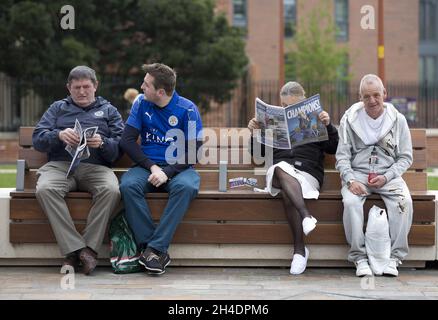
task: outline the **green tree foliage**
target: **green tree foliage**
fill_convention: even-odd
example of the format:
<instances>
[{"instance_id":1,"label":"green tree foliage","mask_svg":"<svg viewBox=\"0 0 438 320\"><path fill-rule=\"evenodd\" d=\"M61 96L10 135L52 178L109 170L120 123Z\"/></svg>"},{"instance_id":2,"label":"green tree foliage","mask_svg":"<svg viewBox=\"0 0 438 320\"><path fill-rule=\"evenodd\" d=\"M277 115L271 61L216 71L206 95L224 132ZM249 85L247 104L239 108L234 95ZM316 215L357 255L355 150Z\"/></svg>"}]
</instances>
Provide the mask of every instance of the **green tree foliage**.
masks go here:
<instances>
[{"instance_id":1,"label":"green tree foliage","mask_svg":"<svg viewBox=\"0 0 438 320\"><path fill-rule=\"evenodd\" d=\"M140 67L143 63L162 62L174 68L178 75L178 90L184 95L205 106L212 100L223 102L229 98L231 89L235 88L247 65L244 41L239 32L228 25L225 16L214 14L215 0L100 0L96 1L80 0L67 1L75 10L75 30L63 30L59 24L63 16L59 11L67 2L59 0L24 1L16 0L2 0L0 6L0 70L17 79L34 81L36 77L51 80L64 80L70 69L79 64L89 65L97 70L99 76L107 75L124 79L135 79L135 83L139 86L144 75Z\"/></svg>"},{"instance_id":2,"label":"green tree foliage","mask_svg":"<svg viewBox=\"0 0 438 320\"><path fill-rule=\"evenodd\" d=\"M296 79L304 83L317 82L321 84L341 80L347 80L348 77L340 71L347 66L348 60L348 49L339 45L336 40L336 27L332 18L328 13L327 8L318 7L309 13L302 21L295 35L295 47L286 57L286 69L285 71L287 79Z\"/></svg>"}]
</instances>

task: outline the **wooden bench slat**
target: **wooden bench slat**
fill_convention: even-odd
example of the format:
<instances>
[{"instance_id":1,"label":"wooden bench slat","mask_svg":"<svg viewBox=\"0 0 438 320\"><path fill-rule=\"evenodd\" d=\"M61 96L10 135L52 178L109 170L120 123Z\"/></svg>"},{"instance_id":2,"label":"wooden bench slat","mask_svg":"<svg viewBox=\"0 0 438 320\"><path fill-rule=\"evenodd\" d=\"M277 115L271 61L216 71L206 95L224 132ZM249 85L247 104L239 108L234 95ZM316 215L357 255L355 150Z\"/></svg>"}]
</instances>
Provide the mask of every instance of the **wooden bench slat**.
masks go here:
<instances>
[{"instance_id":1,"label":"wooden bench slat","mask_svg":"<svg viewBox=\"0 0 438 320\"><path fill-rule=\"evenodd\" d=\"M270 199L273 197L266 193L259 193L248 189L246 190L230 190L226 192L222 192L209 190L200 190L198 194L197 198L220 199ZM417 201L420 200L435 201L435 194L431 192L414 192L416 191L410 193L413 200ZM16 199L25 198L35 198L35 190L26 190L24 191L16 192L14 191L10 193L11 197ZM319 198L320 199L343 200L340 191L331 191L321 192ZM80 198L87 199L91 198L91 194L84 192L69 192L66 198ZM157 199L161 199L159 198L168 199L168 193L149 193L146 198ZM368 197L368 199L380 199L380 196L373 194ZM281 197L279 194L277 198Z\"/></svg>"},{"instance_id":2,"label":"wooden bench slat","mask_svg":"<svg viewBox=\"0 0 438 320\"><path fill-rule=\"evenodd\" d=\"M411 192L412 191L421 191L427 189L427 172L418 172L408 171L403 176ZM218 177L219 175L218 170L212 169L210 170L198 170L201 177L201 183L200 190L218 190ZM325 174L324 183L322 187L322 191L341 190L341 183L338 171L326 171ZM228 170L228 179L240 177L244 177L248 178L250 177L258 179L258 186L263 189L265 185L265 175L255 175L252 170L241 170L237 171L233 170ZM35 189L37 179L36 176L36 171L27 171L25 178L25 189ZM119 179L125 171L115 171L115 172Z\"/></svg>"},{"instance_id":3,"label":"wooden bench slat","mask_svg":"<svg viewBox=\"0 0 438 320\"><path fill-rule=\"evenodd\" d=\"M20 127L19 130L19 146L24 147L31 147L32 145L32 136L34 129L34 127Z\"/></svg>"},{"instance_id":4,"label":"wooden bench slat","mask_svg":"<svg viewBox=\"0 0 438 320\"><path fill-rule=\"evenodd\" d=\"M237 149L229 148L227 149L221 149L226 151L225 152L218 149L215 156L210 158L212 162L215 159L224 159L228 161L228 169L250 169L254 167L254 165L251 161L250 155L247 149ZM19 149L18 154L19 159L26 159L26 166L30 169L37 169L44 165L47 161L47 154L31 149ZM413 152L413 163L409 170L423 170L427 169L427 149L415 149ZM114 163L113 168L130 168L133 164L127 154L124 154L121 159ZM330 155L326 154L324 162L324 167L327 169L334 169L336 161L335 155ZM218 163L206 163L207 159L202 163L197 163L194 167L198 169L209 168L218 168ZM236 159L240 163L232 163L230 159Z\"/></svg>"},{"instance_id":5,"label":"wooden bench slat","mask_svg":"<svg viewBox=\"0 0 438 320\"><path fill-rule=\"evenodd\" d=\"M199 198L194 200L184 218L185 221L217 221L221 220L230 221L286 221L283 205L281 199L273 199L269 201L265 199L222 199L219 207L216 200ZM317 200L305 200L309 210L320 222L337 222L342 221L343 211L343 206L341 201L335 201L328 199L321 199ZM11 199L10 206L10 219L17 220L48 220L36 199ZM435 205L433 201L414 201L413 205L414 211L414 223L430 223L435 221L434 209ZM68 198L67 203L73 220L86 220L92 203L90 198L86 199ZM159 220L162 213L167 203L167 199L156 199L148 202L154 219ZM365 219L366 221L369 209L374 205L385 208L385 203L381 200L367 200L364 207Z\"/></svg>"},{"instance_id":6,"label":"wooden bench slat","mask_svg":"<svg viewBox=\"0 0 438 320\"><path fill-rule=\"evenodd\" d=\"M209 137L209 132L213 133L219 141L228 141L228 146L236 146L237 139L236 134L240 139L239 145L246 147L250 136L249 130L246 128L226 128L226 131L224 128L212 127L207 129L206 136ZM426 131L423 129L410 129L412 142L414 148L426 148ZM19 134L19 145L23 147L32 147L32 135L35 127L20 127ZM215 145L214 141L210 140L206 137L204 145L207 146L211 146Z\"/></svg>"},{"instance_id":7,"label":"wooden bench slat","mask_svg":"<svg viewBox=\"0 0 438 320\"><path fill-rule=\"evenodd\" d=\"M424 129L410 129L411 137L413 148L417 148L419 149L423 148L423 149L427 147L426 143L427 139L426 134L426 130Z\"/></svg>"},{"instance_id":8,"label":"wooden bench slat","mask_svg":"<svg viewBox=\"0 0 438 320\"><path fill-rule=\"evenodd\" d=\"M236 223L224 224L212 224L190 223L183 222L178 226L172 243L214 244L292 244L293 240L292 233L287 224L240 224ZM52 231L50 225L33 223L25 224L20 224L10 223L10 239L11 243L54 243L55 239ZM342 224L321 224L306 238L306 243L311 244L346 244L344 230ZM435 224L430 225L413 225L409 235L409 245L435 245ZM85 224L76 224L76 228L80 232L84 231ZM107 236L104 242L108 242Z\"/></svg>"},{"instance_id":9,"label":"wooden bench slat","mask_svg":"<svg viewBox=\"0 0 438 320\"><path fill-rule=\"evenodd\" d=\"M250 134L249 130L246 128L226 128L211 127L207 128L204 128L204 146L210 147L213 146L217 146L220 141L225 145L225 144L230 147L242 146L247 147L249 142ZM32 135L35 127L20 127L19 132L19 145L22 147L28 148L32 146Z\"/></svg>"}]
</instances>

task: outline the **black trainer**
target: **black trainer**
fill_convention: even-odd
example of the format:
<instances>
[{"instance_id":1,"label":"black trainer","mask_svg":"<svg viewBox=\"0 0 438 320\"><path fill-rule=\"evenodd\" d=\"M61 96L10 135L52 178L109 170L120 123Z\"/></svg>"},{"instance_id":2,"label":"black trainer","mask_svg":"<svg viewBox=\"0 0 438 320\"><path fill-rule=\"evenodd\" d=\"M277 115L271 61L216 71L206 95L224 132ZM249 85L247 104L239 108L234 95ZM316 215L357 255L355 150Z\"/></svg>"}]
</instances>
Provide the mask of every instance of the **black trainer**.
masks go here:
<instances>
[{"instance_id":1,"label":"black trainer","mask_svg":"<svg viewBox=\"0 0 438 320\"><path fill-rule=\"evenodd\" d=\"M152 248L148 247L143 252L140 257L139 262L141 264L150 272L154 274L162 274L165 272L165 268L168 266L171 261L168 253L159 252L159 251Z\"/></svg>"}]
</instances>

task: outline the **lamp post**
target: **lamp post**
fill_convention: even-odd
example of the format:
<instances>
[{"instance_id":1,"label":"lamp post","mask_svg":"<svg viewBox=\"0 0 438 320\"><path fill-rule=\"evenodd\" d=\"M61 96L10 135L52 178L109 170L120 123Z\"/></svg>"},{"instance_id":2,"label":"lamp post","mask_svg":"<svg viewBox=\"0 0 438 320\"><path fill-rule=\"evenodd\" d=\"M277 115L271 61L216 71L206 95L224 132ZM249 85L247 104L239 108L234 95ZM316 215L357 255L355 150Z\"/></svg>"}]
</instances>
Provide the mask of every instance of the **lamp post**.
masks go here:
<instances>
[{"instance_id":1,"label":"lamp post","mask_svg":"<svg viewBox=\"0 0 438 320\"><path fill-rule=\"evenodd\" d=\"M385 84L385 68L384 59L385 55L384 38L384 7L383 0L378 0L378 74L384 84Z\"/></svg>"}]
</instances>

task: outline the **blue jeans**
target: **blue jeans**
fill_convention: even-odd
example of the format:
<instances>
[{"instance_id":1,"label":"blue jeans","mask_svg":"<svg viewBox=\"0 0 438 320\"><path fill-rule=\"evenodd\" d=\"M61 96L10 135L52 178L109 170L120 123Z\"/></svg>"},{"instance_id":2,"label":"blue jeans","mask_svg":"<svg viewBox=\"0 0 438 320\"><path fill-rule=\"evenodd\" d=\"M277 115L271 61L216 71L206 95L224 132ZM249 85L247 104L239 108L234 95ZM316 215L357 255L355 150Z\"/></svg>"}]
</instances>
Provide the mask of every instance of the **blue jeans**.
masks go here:
<instances>
[{"instance_id":1,"label":"blue jeans","mask_svg":"<svg viewBox=\"0 0 438 320\"><path fill-rule=\"evenodd\" d=\"M197 195L199 190L200 180L199 174L193 169L188 169L176 175L164 185L157 188L148 182L148 178L151 173L150 171L138 166L128 170L122 177L120 187L121 193L125 208L125 217L134 235L137 245L151 247L162 252L166 252L172 239L177 227L188 209L191 202ZM169 192L169 199L157 226L152 218L150 209L145 198L145 194L153 192Z\"/></svg>"}]
</instances>

